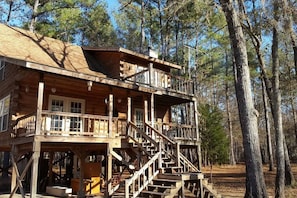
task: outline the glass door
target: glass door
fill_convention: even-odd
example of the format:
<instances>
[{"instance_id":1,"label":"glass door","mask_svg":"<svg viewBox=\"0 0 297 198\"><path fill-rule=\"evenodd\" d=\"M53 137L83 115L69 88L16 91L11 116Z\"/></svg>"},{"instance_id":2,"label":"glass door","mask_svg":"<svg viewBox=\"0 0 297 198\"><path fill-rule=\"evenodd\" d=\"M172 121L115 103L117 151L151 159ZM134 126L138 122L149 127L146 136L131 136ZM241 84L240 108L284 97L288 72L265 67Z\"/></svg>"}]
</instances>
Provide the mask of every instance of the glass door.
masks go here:
<instances>
[{"instance_id":1,"label":"glass door","mask_svg":"<svg viewBox=\"0 0 297 198\"><path fill-rule=\"evenodd\" d=\"M134 121L136 125L140 130L141 128L143 132L144 128L144 113L143 109L135 109L135 119Z\"/></svg>"},{"instance_id":2,"label":"glass door","mask_svg":"<svg viewBox=\"0 0 297 198\"><path fill-rule=\"evenodd\" d=\"M83 130L83 122L82 118L78 115L71 115L74 114L80 114L84 113L84 104L85 104L84 100L72 98L57 96L50 95L49 102L49 109L53 112L57 112L57 115L52 115L50 118L50 124L47 124L47 128L51 131L63 131L63 135L67 135L68 133L66 132L82 132ZM66 114L63 113L64 111Z\"/></svg>"}]
</instances>

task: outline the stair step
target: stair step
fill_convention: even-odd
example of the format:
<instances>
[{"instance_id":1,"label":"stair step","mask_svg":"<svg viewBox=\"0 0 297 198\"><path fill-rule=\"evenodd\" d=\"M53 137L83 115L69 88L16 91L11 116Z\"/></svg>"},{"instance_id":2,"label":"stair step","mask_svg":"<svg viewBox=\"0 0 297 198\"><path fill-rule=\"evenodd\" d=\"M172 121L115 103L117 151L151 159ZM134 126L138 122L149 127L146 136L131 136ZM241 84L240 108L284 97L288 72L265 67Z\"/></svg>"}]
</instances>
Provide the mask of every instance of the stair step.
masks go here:
<instances>
[{"instance_id":1,"label":"stair step","mask_svg":"<svg viewBox=\"0 0 297 198\"><path fill-rule=\"evenodd\" d=\"M158 196L163 197L167 195L169 195L169 193L160 192L150 191L143 190L141 193L144 194L148 194Z\"/></svg>"},{"instance_id":2,"label":"stair step","mask_svg":"<svg viewBox=\"0 0 297 198\"><path fill-rule=\"evenodd\" d=\"M176 180L168 179L156 178L158 179L153 179L153 184L155 185L170 186L174 186L174 187L178 184L176 183L180 181Z\"/></svg>"},{"instance_id":3,"label":"stair step","mask_svg":"<svg viewBox=\"0 0 297 198\"><path fill-rule=\"evenodd\" d=\"M150 184L148 185L149 189L151 188L155 188L166 189L164 190L168 189L172 189L176 187L170 186L158 185L154 184Z\"/></svg>"},{"instance_id":4,"label":"stair step","mask_svg":"<svg viewBox=\"0 0 297 198\"><path fill-rule=\"evenodd\" d=\"M171 166L173 167L166 167L162 169L166 172L164 173L174 173L181 172L181 171L183 167L175 166Z\"/></svg>"},{"instance_id":5,"label":"stair step","mask_svg":"<svg viewBox=\"0 0 297 198\"><path fill-rule=\"evenodd\" d=\"M167 179L176 181L176 182L182 179L182 175L178 174L166 173L162 173L164 174L159 174L158 177L158 179Z\"/></svg>"}]
</instances>

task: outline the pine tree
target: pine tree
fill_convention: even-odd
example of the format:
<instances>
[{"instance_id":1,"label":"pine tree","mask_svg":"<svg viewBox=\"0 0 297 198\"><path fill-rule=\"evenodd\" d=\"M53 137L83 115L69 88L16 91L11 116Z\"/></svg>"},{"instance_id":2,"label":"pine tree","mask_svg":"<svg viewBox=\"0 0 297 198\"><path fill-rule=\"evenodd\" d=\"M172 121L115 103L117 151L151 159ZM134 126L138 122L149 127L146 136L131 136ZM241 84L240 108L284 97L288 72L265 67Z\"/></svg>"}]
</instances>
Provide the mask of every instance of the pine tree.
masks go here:
<instances>
[{"instance_id":1,"label":"pine tree","mask_svg":"<svg viewBox=\"0 0 297 198\"><path fill-rule=\"evenodd\" d=\"M203 157L212 164L217 163L224 163L228 161L228 140L226 135L224 131L223 122L223 115L221 111L215 106L211 106L207 104L200 104L199 107L199 111L201 115L200 131L201 135L201 145L202 151L207 156Z\"/></svg>"}]
</instances>

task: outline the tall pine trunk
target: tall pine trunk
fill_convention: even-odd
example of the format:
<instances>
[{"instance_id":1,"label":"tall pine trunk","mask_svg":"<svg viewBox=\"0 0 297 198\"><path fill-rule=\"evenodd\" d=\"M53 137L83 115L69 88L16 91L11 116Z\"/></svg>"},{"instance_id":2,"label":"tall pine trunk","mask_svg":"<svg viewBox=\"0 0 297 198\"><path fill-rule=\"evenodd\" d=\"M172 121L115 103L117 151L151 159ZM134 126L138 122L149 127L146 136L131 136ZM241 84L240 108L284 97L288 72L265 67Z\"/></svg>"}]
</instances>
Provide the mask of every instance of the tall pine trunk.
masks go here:
<instances>
[{"instance_id":1,"label":"tall pine trunk","mask_svg":"<svg viewBox=\"0 0 297 198\"><path fill-rule=\"evenodd\" d=\"M35 27L37 19L38 8L39 4L39 0L35 0L33 10L33 12L29 28L30 31L33 32L35 31Z\"/></svg>"},{"instance_id":2,"label":"tall pine trunk","mask_svg":"<svg viewBox=\"0 0 297 198\"><path fill-rule=\"evenodd\" d=\"M259 197L263 198L267 197L266 188L262 166L262 162L259 143L257 120L258 114L254 107L252 96L248 61L245 40L240 22L236 11L233 5L233 0L220 0L227 22L230 40L232 47L235 62L234 69L235 85L238 104L239 114L243 137L243 142L246 167L246 188L245 197Z\"/></svg>"},{"instance_id":3,"label":"tall pine trunk","mask_svg":"<svg viewBox=\"0 0 297 198\"><path fill-rule=\"evenodd\" d=\"M278 36L279 36L277 27L279 18L279 2L276 0L273 4L275 25L273 28L272 54L272 73L273 77L272 82L272 100L273 115L275 132L276 144L276 151L277 173L275 187L275 198L281 198L285 197L284 191L285 181L285 164L284 141L282 124L281 105L281 96L279 88L279 69L278 46Z\"/></svg>"},{"instance_id":4,"label":"tall pine trunk","mask_svg":"<svg viewBox=\"0 0 297 198\"><path fill-rule=\"evenodd\" d=\"M264 109L265 120L266 134L267 149L268 153L269 165L269 171L273 171L274 164L273 155L271 139L270 121L269 117L268 104L268 99L266 91L266 86L263 77L261 78L262 88L262 93Z\"/></svg>"},{"instance_id":5,"label":"tall pine trunk","mask_svg":"<svg viewBox=\"0 0 297 198\"><path fill-rule=\"evenodd\" d=\"M226 55L226 67L225 74L226 78L225 83L225 89L226 105L226 109L228 125L229 137L229 161L230 165L235 165L236 163L234 153L233 133L232 120L232 118L230 108L229 88L228 78L227 78L229 74L228 67L229 69L228 60L228 55Z\"/></svg>"}]
</instances>

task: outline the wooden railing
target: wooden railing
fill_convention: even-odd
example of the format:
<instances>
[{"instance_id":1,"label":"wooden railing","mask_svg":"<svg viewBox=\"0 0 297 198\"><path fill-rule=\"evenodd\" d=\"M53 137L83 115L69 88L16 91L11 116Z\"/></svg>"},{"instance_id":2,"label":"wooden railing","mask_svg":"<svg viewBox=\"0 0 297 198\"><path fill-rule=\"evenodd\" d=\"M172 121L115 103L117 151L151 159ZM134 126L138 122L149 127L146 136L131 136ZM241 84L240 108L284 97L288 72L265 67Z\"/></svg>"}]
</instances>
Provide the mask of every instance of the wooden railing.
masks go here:
<instances>
[{"instance_id":1,"label":"wooden railing","mask_svg":"<svg viewBox=\"0 0 297 198\"><path fill-rule=\"evenodd\" d=\"M140 84L144 86L151 86L157 88L163 89L167 89L167 90L184 94L194 94L195 90L194 85L194 81L192 80L188 80L183 77L178 77L180 76L173 75L167 72L161 71L163 70L154 69L152 73L152 76L150 76L150 71L148 70L144 70L140 72L127 77L123 79L134 83Z\"/></svg>"},{"instance_id":2,"label":"wooden railing","mask_svg":"<svg viewBox=\"0 0 297 198\"><path fill-rule=\"evenodd\" d=\"M161 146L161 150L169 157L170 157L175 160L177 166L181 167L182 168L181 172L185 172L183 173L190 172L200 172L196 166L191 162L180 152L180 148L179 144L178 144L167 136L163 134L151 126L147 123L145 123L146 131L149 135L153 137L157 142L162 142ZM193 133L194 133L195 130L189 130Z\"/></svg>"},{"instance_id":3,"label":"wooden railing","mask_svg":"<svg viewBox=\"0 0 297 198\"><path fill-rule=\"evenodd\" d=\"M159 172L160 167L161 169L162 163L161 148L161 144L156 142L156 141L133 123L129 121L127 129L128 129L127 134L133 142L135 144L138 146L143 147L144 151L151 159L145 163L142 168L135 172L131 178L125 180L125 198L133 197L137 197L143 189L145 189L148 185Z\"/></svg>"},{"instance_id":4,"label":"wooden railing","mask_svg":"<svg viewBox=\"0 0 297 198\"><path fill-rule=\"evenodd\" d=\"M169 157L176 156L178 159L179 148L177 144L165 135L160 132L149 124L147 123L145 123L145 130L147 134L151 137L157 142L161 143L161 150L166 153ZM180 164L179 163L179 159L176 160L176 165Z\"/></svg>"},{"instance_id":5,"label":"wooden railing","mask_svg":"<svg viewBox=\"0 0 297 198\"><path fill-rule=\"evenodd\" d=\"M165 135L171 139L175 139L191 141L198 141L197 136L198 138L198 135L195 127L191 125L180 124L163 124L163 131L164 135Z\"/></svg>"},{"instance_id":6,"label":"wooden railing","mask_svg":"<svg viewBox=\"0 0 297 198\"><path fill-rule=\"evenodd\" d=\"M183 169L182 172L202 172L191 162L181 153L180 154L180 162Z\"/></svg>"},{"instance_id":7,"label":"wooden railing","mask_svg":"<svg viewBox=\"0 0 297 198\"><path fill-rule=\"evenodd\" d=\"M140 129L133 123L129 121L127 129L128 129L127 134L135 145L140 146L144 149L148 146L149 150L144 151L150 159L150 160L145 163L142 168L135 172L131 178L125 180L125 198L136 197L140 194L142 190L146 188L149 184L159 172L159 170L163 168L162 165L163 160L162 157L162 153L168 158L169 158L176 162L176 166L181 167L180 172L184 173L189 172L200 172L180 151L179 144L175 142L169 138L147 123L144 124L144 129ZM115 186L111 191L112 193L116 191L120 186Z\"/></svg>"},{"instance_id":8,"label":"wooden railing","mask_svg":"<svg viewBox=\"0 0 297 198\"><path fill-rule=\"evenodd\" d=\"M14 136L19 137L33 135L35 134L36 113L31 113L29 114L19 118L16 120L14 126L13 124Z\"/></svg>"},{"instance_id":9,"label":"wooden railing","mask_svg":"<svg viewBox=\"0 0 297 198\"><path fill-rule=\"evenodd\" d=\"M139 171L135 172L133 176L130 178L125 180L125 198L130 198L130 197L134 198L138 196L141 192L141 191L147 187L150 182L154 179L154 177L158 175L160 166L159 165L159 160L161 157L161 153L160 151L154 155Z\"/></svg>"},{"instance_id":10,"label":"wooden railing","mask_svg":"<svg viewBox=\"0 0 297 198\"><path fill-rule=\"evenodd\" d=\"M65 136L71 135L82 136L105 137L115 137L126 134L126 120L121 120L117 118L112 118L112 132L109 131L109 117L105 116L85 114L72 113L62 112L53 112L44 110L42 113L42 120L40 133L41 135L52 136L58 135ZM34 135L36 130L36 113L32 113L17 119L15 124L13 127L15 135L19 137L22 136Z\"/></svg>"}]
</instances>

